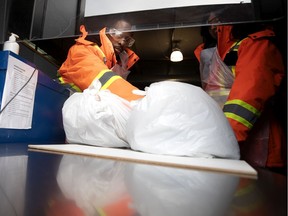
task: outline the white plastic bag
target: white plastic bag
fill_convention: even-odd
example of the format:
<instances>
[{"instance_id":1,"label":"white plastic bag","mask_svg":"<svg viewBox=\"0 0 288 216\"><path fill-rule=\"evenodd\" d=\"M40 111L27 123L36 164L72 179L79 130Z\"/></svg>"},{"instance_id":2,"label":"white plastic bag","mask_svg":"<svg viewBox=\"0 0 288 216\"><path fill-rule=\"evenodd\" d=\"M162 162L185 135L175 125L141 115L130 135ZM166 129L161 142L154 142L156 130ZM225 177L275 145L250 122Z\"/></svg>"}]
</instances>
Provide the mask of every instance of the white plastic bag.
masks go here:
<instances>
[{"instance_id":1,"label":"white plastic bag","mask_svg":"<svg viewBox=\"0 0 288 216\"><path fill-rule=\"evenodd\" d=\"M189 84L169 81L154 83L147 89L146 96L137 103L133 108L127 123L127 139L132 149L150 153L172 155L202 157L217 157L224 158L239 159L239 146L232 130L223 112L214 100L210 97L200 88Z\"/></svg>"},{"instance_id":2,"label":"white plastic bag","mask_svg":"<svg viewBox=\"0 0 288 216\"><path fill-rule=\"evenodd\" d=\"M129 102L121 98L107 90L103 91L99 91L101 85L99 81L95 80L93 84L82 93L75 93L68 98L65 102L62 109L64 129L68 143L74 143L87 144L105 147L129 147L129 146L126 140L126 123L130 114L131 108Z\"/></svg>"},{"instance_id":3,"label":"white plastic bag","mask_svg":"<svg viewBox=\"0 0 288 216\"><path fill-rule=\"evenodd\" d=\"M229 94L233 83L235 78L232 71L231 70L222 60L219 55L218 51L215 47L213 53L213 49L209 51L211 51L212 55L209 63L210 63L208 70L204 71L200 71L201 79L203 87L203 88L218 104L222 109L224 105L224 104L227 100ZM201 53L202 54L203 50Z\"/></svg>"}]
</instances>

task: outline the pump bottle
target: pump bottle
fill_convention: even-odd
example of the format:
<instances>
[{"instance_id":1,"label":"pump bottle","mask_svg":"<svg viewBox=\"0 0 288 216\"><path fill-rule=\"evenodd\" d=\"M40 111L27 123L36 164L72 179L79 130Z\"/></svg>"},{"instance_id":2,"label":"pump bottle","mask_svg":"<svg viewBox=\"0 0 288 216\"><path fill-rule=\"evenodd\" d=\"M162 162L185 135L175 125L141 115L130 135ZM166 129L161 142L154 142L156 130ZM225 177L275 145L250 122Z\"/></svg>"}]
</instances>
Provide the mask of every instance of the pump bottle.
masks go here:
<instances>
[{"instance_id":1,"label":"pump bottle","mask_svg":"<svg viewBox=\"0 0 288 216\"><path fill-rule=\"evenodd\" d=\"M11 37L10 35L9 40L4 43L3 51L4 50L11 51L18 55L19 53L19 45L16 41L17 38L19 38L19 36L13 33L11 33Z\"/></svg>"}]
</instances>

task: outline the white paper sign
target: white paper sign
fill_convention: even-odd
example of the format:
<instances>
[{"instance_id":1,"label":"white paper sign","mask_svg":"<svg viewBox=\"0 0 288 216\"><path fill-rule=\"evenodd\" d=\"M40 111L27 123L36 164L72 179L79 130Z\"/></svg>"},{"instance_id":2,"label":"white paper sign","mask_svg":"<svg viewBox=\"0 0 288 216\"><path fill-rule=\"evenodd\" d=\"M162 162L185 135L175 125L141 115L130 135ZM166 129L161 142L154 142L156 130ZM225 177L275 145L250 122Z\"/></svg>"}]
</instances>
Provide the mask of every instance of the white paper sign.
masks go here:
<instances>
[{"instance_id":1,"label":"white paper sign","mask_svg":"<svg viewBox=\"0 0 288 216\"><path fill-rule=\"evenodd\" d=\"M171 8L184 7L193 6L208 5L231 4L236 4L251 3L251 0L176 0L178 1L172 0L145 0L147 1L139 0L120 0L122 1L114 0L110 0L102 1L100 6L99 1L91 0L86 0L84 16L86 17L102 15L121 13L128 12L141 11L158 9Z\"/></svg>"},{"instance_id":2,"label":"white paper sign","mask_svg":"<svg viewBox=\"0 0 288 216\"><path fill-rule=\"evenodd\" d=\"M30 129L32 124L32 120L34 104L35 93L37 82L38 74L38 70L14 57L9 55L6 75L2 98L0 118L0 128L21 129Z\"/></svg>"}]
</instances>

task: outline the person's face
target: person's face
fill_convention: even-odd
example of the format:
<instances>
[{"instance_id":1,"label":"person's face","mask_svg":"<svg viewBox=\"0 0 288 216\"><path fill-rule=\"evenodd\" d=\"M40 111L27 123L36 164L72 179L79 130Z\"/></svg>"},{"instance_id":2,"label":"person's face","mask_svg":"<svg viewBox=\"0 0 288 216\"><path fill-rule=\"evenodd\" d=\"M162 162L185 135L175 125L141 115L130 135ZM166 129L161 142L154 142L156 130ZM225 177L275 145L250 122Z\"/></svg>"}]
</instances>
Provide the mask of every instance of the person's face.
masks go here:
<instances>
[{"instance_id":1,"label":"person's face","mask_svg":"<svg viewBox=\"0 0 288 216\"><path fill-rule=\"evenodd\" d=\"M119 31L116 29L112 29L112 33L111 31L108 36L114 48L115 53L118 54L122 52L127 48L132 46L134 44L135 40L132 36L132 33L128 32L123 32Z\"/></svg>"},{"instance_id":2,"label":"person's face","mask_svg":"<svg viewBox=\"0 0 288 216\"><path fill-rule=\"evenodd\" d=\"M208 20L208 23L211 24L210 29L209 27L209 32L211 36L215 39L217 39L217 25L214 24L220 23L219 19L214 15L213 14L211 15L210 16Z\"/></svg>"}]
</instances>

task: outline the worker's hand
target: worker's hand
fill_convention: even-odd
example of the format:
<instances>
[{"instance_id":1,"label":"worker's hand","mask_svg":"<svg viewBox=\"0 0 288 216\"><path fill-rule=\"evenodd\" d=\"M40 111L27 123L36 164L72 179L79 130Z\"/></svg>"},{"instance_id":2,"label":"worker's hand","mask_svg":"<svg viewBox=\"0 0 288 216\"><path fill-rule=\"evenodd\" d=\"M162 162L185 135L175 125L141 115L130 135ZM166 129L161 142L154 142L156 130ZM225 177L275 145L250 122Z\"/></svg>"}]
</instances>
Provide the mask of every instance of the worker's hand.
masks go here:
<instances>
[{"instance_id":1,"label":"worker's hand","mask_svg":"<svg viewBox=\"0 0 288 216\"><path fill-rule=\"evenodd\" d=\"M119 62L114 66L112 67L112 71L119 75L124 79L126 80L130 72L128 69L127 65L129 57L126 51L124 51L119 54L120 62Z\"/></svg>"},{"instance_id":2,"label":"worker's hand","mask_svg":"<svg viewBox=\"0 0 288 216\"><path fill-rule=\"evenodd\" d=\"M116 74L120 76L124 79L126 80L130 72L130 71L124 68L118 64L117 64L112 67L112 71L116 73Z\"/></svg>"}]
</instances>

